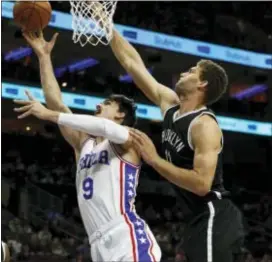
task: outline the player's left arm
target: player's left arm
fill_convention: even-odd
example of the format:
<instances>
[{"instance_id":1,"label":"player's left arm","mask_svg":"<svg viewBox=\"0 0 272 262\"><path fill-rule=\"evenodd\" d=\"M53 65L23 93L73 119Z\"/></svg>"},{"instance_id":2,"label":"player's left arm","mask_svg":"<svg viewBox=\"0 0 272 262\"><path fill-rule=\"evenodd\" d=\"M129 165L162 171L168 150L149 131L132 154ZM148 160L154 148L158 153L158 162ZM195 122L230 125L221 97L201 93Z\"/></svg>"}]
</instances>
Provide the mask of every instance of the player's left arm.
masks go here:
<instances>
[{"instance_id":1,"label":"player's left arm","mask_svg":"<svg viewBox=\"0 0 272 262\"><path fill-rule=\"evenodd\" d=\"M40 101L32 100L25 101L21 100L15 100L14 102L22 106L18 108L15 108L14 111L21 114L17 117L20 119L24 118L28 116L32 115L42 120L46 120L57 124L61 126L67 127L91 135L100 137L104 137L117 144L126 144L129 140L129 132L127 128L110 120L105 118L88 115L83 115L67 113L63 113L51 110L48 109L39 102Z\"/></svg>"},{"instance_id":2,"label":"player's left arm","mask_svg":"<svg viewBox=\"0 0 272 262\"><path fill-rule=\"evenodd\" d=\"M202 116L194 123L191 130L192 144L194 148L194 162L192 170L180 168L161 158L159 158L151 164L157 172L170 181L178 186L196 194L200 196L204 196L210 191L214 177L218 159L218 154L221 149L221 140L222 134L220 129L215 120L208 116Z\"/></svg>"}]
</instances>

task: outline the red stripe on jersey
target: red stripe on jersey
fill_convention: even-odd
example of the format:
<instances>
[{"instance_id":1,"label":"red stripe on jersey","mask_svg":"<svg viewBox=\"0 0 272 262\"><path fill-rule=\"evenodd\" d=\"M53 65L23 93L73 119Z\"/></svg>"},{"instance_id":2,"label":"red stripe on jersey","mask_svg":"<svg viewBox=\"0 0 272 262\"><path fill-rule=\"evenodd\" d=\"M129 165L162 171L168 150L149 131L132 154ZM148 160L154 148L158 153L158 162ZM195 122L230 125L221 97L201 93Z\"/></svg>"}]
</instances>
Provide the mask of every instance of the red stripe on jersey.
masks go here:
<instances>
[{"instance_id":1,"label":"red stripe on jersey","mask_svg":"<svg viewBox=\"0 0 272 262\"><path fill-rule=\"evenodd\" d=\"M153 262L157 262L156 261L155 257L152 251L154 244L152 240L152 239L148 233L147 234L149 241L150 239L151 246L149 248L148 252L150 253L153 260Z\"/></svg>"}]
</instances>

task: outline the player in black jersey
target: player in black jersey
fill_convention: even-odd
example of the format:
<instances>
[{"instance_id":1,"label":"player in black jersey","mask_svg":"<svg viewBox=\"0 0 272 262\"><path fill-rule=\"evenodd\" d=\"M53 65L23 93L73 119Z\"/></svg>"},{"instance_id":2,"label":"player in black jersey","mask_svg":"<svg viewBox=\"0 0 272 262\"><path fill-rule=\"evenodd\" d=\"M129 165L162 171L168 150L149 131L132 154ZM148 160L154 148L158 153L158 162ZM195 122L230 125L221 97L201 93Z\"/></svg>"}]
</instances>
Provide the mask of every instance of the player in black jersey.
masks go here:
<instances>
[{"instance_id":1,"label":"player in black jersey","mask_svg":"<svg viewBox=\"0 0 272 262\"><path fill-rule=\"evenodd\" d=\"M231 201L225 197L229 194L223 187L222 160L223 136L214 114L207 106L218 100L226 91L228 80L225 70L217 64L209 60L202 60L187 72L182 73L174 91L158 82L150 75L137 51L116 31L114 31L111 47L115 55L121 64L132 77L138 88L140 88L148 98L161 108L164 119L163 124L162 143L165 159L161 158L157 153L154 145L149 137L137 130L131 130L135 145L141 153L144 160L149 164L160 174L174 184L178 197L182 204L183 212L186 216L186 229L183 237L184 241L183 247L189 262L230 262L234 251L241 243L243 236L243 230L241 213Z\"/></svg>"}]
</instances>

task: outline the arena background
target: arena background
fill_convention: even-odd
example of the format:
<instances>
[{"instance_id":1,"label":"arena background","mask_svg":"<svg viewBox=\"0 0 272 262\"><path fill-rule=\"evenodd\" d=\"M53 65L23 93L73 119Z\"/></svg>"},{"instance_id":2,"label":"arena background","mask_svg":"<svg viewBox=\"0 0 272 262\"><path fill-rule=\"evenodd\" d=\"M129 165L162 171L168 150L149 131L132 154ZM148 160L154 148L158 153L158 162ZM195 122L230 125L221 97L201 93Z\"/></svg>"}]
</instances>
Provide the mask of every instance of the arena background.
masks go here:
<instances>
[{"instance_id":1,"label":"arena background","mask_svg":"<svg viewBox=\"0 0 272 262\"><path fill-rule=\"evenodd\" d=\"M237 254L236 261L272 261L272 106L272 2L217 2L213 3L195 2L129 2L118 3L115 19L118 29L130 42L134 43L154 77L164 84L173 87L179 73L188 68L201 58L213 58L226 69L230 79L229 89L224 98L211 107L219 117L219 121L224 133L224 177L226 187L232 192L233 200L243 212L245 217L246 239L244 247ZM13 111L12 98L22 98L24 89L30 86L36 99L43 99L39 78L39 69L36 57L26 44L12 19L12 2L2 2L2 161L1 197L2 205L2 240L8 241L14 261L89 261L89 249L77 206L74 182L75 167L72 150L60 135L56 126L30 118L18 122ZM99 99L113 93L121 93L134 98L138 102L138 128L146 132L154 141L160 153L160 136L161 126L158 108L154 107L134 85L114 57L109 47L99 46L88 46L84 48L73 44L71 37L69 9L69 2L55 1L51 3L54 10L50 25L45 31L45 36L48 40L56 31L61 32L52 55L56 75L63 92L67 93L63 100L77 113L90 113ZM182 213L170 185L149 167L144 165L142 170L136 203L137 211L150 224L163 251L163 261L185 261L182 251L179 246L182 240Z\"/></svg>"}]
</instances>

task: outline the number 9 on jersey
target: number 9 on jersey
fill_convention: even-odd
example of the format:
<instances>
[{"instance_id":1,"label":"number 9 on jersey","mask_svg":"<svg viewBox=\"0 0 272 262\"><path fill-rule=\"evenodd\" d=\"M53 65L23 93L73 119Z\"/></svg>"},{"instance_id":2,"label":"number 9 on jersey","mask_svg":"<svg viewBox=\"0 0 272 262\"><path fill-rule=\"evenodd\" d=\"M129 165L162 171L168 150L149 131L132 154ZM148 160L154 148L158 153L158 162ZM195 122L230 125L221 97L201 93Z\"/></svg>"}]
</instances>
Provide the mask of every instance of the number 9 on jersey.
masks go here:
<instances>
[{"instance_id":1,"label":"number 9 on jersey","mask_svg":"<svg viewBox=\"0 0 272 262\"><path fill-rule=\"evenodd\" d=\"M93 194L93 180L89 177L88 177L83 180L83 182L82 187L84 192L83 195L84 199L88 200L92 198Z\"/></svg>"}]
</instances>

